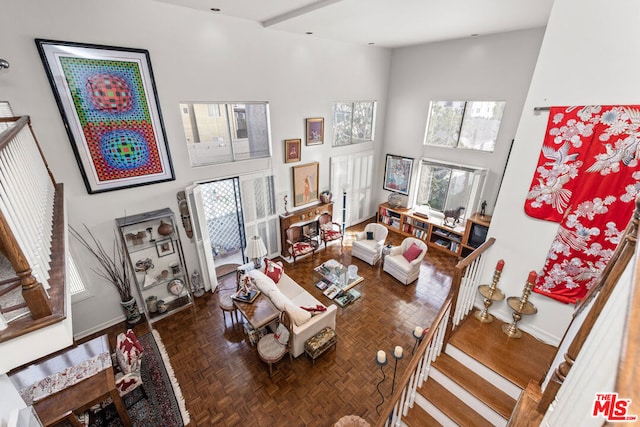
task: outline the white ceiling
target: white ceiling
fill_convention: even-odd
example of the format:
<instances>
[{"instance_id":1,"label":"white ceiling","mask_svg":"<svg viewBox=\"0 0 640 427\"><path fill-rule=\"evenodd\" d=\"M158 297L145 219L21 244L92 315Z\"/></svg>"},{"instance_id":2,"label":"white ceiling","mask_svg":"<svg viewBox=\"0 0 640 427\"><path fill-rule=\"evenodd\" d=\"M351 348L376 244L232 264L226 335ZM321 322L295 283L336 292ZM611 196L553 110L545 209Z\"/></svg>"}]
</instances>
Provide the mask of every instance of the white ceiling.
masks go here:
<instances>
[{"instance_id":1,"label":"white ceiling","mask_svg":"<svg viewBox=\"0 0 640 427\"><path fill-rule=\"evenodd\" d=\"M308 37L320 37L360 44L374 44L380 47L398 47L436 41L468 37L474 34L483 35L546 26L553 0L319 0L155 0L161 2L203 11L203 13L216 14L254 21L265 27L300 34L314 32ZM219 8L220 12L212 12L211 8Z\"/></svg>"}]
</instances>

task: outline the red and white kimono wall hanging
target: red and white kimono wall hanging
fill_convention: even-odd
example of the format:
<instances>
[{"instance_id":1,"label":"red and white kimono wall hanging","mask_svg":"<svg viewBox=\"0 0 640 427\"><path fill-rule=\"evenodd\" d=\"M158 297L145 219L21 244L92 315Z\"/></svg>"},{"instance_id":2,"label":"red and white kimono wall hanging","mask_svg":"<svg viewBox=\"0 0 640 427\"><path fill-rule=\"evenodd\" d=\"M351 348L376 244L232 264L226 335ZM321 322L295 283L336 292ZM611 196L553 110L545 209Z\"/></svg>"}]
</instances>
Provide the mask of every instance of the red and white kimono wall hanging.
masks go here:
<instances>
[{"instance_id":1,"label":"red and white kimono wall hanging","mask_svg":"<svg viewBox=\"0 0 640 427\"><path fill-rule=\"evenodd\" d=\"M640 105L625 106L592 106L552 107L541 153L525 205L525 212L531 217L560 223L559 229L549 251L544 267L535 284L534 291L565 303L574 303L585 296L589 289L594 286L618 244L635 208L635 197L640 191L639 141L640 135Z\"/></svg>"}]
</instances>

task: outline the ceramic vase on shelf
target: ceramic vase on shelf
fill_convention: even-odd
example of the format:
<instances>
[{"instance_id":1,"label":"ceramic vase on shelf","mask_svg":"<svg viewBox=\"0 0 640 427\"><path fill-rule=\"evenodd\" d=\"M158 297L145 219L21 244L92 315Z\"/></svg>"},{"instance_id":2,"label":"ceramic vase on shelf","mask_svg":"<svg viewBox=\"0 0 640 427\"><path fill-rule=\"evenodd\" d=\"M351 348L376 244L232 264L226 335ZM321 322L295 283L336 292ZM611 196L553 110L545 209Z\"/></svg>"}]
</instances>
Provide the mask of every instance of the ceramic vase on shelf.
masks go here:
<instances>
[{"instance_id":1,"label":"ceramic vase on shelf","mask_svg":"<svg viewBox=\"0 0 640 427\"><path fill-rule=\"evenodd\" d=\"M121 301L120 303L123 308L124 309L127 323L134 324L140 321L141 317L136 300L133 296L130 300L126 301Z\"/></svg>"},{"instance_id":2,"label":"ceramic vase on shelf","mask_svg":"<svg viewBox=\"0 0 640 427\"><path fill-rule=\"evenodd\" d=\"M168 236L172 234L173 233L173 229L172 225L161 220L160 224L157 231L160 235L164 236Z\"/></svg>"}]
</instances>

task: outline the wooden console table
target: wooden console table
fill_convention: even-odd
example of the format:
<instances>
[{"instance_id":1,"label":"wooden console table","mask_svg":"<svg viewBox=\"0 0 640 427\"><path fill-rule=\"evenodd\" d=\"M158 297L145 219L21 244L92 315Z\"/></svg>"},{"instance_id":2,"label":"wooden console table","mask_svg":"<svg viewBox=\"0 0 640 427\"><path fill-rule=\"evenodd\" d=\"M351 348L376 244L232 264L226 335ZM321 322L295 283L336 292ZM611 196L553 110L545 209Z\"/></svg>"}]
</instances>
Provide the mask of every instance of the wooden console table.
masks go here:
<instances>
[{"instance_id":1,"label":"wooden console table","mask_svg":"<svg viewBox=\"0 0 640 427\"><path fill-rule=\"evenodd\" d=\"M287 241L286 232L287 228L293 225L303 226L316 221L321 214L326 213L333 215L333 202L322 203L303 208L289 213L289 215L280 215L281 247L281 253L282 257L288 257L286 241Z\"/></svg>"},{"instance_id":2,"label":"wooden console table","mask_svg":"<svg viewBox=\"0 0 640 427\"><path fill-rule=\"evenodd\" d=\"M39 399L35 396L33 405L37 414L44 426L52 426L66 419L72 426L82 426L75 414L84 412L93 405L111 397L124 426L128 427L132 425L121 398L116 388L107 335L103 335L78 346L65 351L53 357L29 366L10 375L10 379L19 391L31 386L47 378L52 377L70 368L80 366L98 358L107 366L89 376Z\"/></svg>"}]
</instances>

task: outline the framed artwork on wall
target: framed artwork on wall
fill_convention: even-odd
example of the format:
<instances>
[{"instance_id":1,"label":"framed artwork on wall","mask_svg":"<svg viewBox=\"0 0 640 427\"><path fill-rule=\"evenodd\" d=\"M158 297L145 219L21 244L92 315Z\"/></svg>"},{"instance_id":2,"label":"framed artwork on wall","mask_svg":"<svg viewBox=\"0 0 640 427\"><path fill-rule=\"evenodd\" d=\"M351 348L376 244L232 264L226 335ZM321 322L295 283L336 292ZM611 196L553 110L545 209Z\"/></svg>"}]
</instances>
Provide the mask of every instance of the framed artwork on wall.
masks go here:
<instances>
[{"instance_id":1,"label":"framed artwork on wall","mask_svg":"<svg viewBox=\"0 0 640 427\"><path fill-rule=\"evenodd\" d=\"M301 160L301 139L292 139L288 140L285 140L285 163L296 162Z\"/></svg>"},{"instance_id":2,"label":"framed artwork on wall","mask_svg":"<svg viewBox=\"0 0 640 427\"><path fill-rule=\"evenodd\" d=\"M405 195L409 194L410 183L413 163L414 159L411 158L387 154L386 158L384 178L383 189L399 193Z\"/></svg>"},{"instance_id":3,"label":"framed artwork on wall","mask_svg":"<svg viewBox=\"0 0 640 427\"><path fill-rule=\"evenodd\" d=\"M318 184L319 182L319 162L314 162L306 165L294 166L293 171L294 201L294 206L299 206L319 200Z\"/></svg>"},{"instance_id":4,"label":"framed artwork on wall","mask_svg":"<svg viewBox=\"0 0 640 427\"><path fill-rule=\"evenodd\" d=\"M306 118L306 146L314 145L318 145L323 144L324 140L324 118Z\"/></svg>"},{"instance_id":5,"label":"framed artwork on wall","mask_svg":"<svg viewBox=\"0 0 640 427\"><path fill-rule=\"evenodd\" d=\"M168 181L175 179L148 51L137 49L37 39L36 44L50 83L86 187L90 194Z\"/></svg>"}]
</instances>

